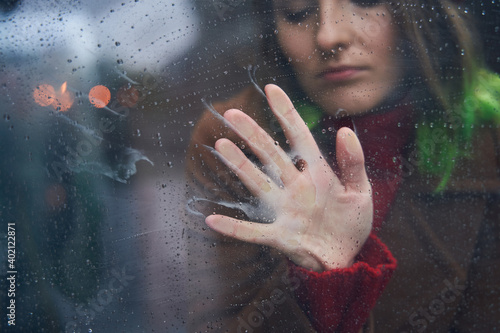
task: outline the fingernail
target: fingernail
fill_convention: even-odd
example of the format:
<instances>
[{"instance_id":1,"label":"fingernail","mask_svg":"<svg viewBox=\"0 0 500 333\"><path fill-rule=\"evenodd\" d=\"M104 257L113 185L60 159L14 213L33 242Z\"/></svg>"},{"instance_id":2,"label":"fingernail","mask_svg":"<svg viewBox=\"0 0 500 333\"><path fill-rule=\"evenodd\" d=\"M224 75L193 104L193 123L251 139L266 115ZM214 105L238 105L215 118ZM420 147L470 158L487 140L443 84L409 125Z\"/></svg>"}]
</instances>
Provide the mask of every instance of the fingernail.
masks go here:
<instances>
[{"instance_id":1,"label":"fingernail","mask_svg":"<svg viewBox=\"0 0 500 333\"><path fill-rule=\"evenodd\" d=\"M276 88L272 87L274 88L268 90L267 94L268 96L269 102L274 110L279 113L281 114L285 114L289 109L289 102L287 96L280 91L280 89Z\"/></svg>"},{"instance_id":2,"label":"fingernail","mask_svg":"<svg viewBox=\"0 0 500 333\"><path fill-rule=\"evenodd\" d=\"M234 164L238 165L243 159L243 157L240 152L236 147L231 144L227 143L223 143L219 145L218 144L217 151L232 164Z\"/></svg>"},{"instance_id":3,"label":"fingernail","mask_svg":"<svg viewBox=\"0 0 500 333\"><path fill-rule=\"evenodd\" d=\"M234 128L238 133L236 133L245 137L245 138L249 138L254 133L254 129L253 125L250 120L239 112L235 114L232 110L228 110L224 115L224 117Z\"/></svg>"},{"instance_id":4,"label":"fingernail","mask_svg":"<svg viewBox=\"0 0 500 333\"><path fill-rule=\"evenodd\" d=\"M349 131L349 132L343 134L343 136L345 144L346 149L349 153L351 155L355 154L359 148L359 144L358 141L353 132Z\"/></svg>"},{"instance_id":5,"label":"fingernail","mask_svg":"<svg viewBox=\"0 0 500 333\"><path fill-rule=\"evenodd\" d=\"M231 119L230 123L234 126L234 128L238 133L241 137L242 136L247 139L247 138L251 137L254 132L254 129L251 123L250 123L244 119Z\"/></svg>"}]
</instances>

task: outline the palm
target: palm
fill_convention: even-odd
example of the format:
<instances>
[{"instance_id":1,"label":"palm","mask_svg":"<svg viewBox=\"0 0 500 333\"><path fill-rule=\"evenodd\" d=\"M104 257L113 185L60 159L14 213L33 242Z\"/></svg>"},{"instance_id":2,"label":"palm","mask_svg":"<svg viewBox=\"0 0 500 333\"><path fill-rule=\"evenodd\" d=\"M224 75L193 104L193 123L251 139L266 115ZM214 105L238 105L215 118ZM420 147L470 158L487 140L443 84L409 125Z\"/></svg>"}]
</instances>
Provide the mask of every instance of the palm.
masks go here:
<instances>
[{"instance_id":1,"label":"palm","mask_svg":"<svg viewBox=\"0 0 500 333\"><path fill-rule=\"evenodd\" d=\"M223 115L232 128L249 146L266 168L267 174L258 169L230 140L222 139L217 141L215 147L223 160L236 174L245 185L261 202L263 206L269 208L275 217L274 223L265 224L243 221L219 215L210 215L205 221L211 228L226 235L245 241L272 246L289 256L296 264L318 271L349 266L360 249L370 232L373 215L370 185L365 172L363 155L359 142L352 131L346 128L340 129L337 138L337 160L340 171L340 178L335 174L322 156L311 134L284 92L276 86L268 85L266 91L270 105L282 127L293 151L299 158L300 167L275 143L271 137L243 112L236 110L229 110Z\"/></svg>"}]
</instances>

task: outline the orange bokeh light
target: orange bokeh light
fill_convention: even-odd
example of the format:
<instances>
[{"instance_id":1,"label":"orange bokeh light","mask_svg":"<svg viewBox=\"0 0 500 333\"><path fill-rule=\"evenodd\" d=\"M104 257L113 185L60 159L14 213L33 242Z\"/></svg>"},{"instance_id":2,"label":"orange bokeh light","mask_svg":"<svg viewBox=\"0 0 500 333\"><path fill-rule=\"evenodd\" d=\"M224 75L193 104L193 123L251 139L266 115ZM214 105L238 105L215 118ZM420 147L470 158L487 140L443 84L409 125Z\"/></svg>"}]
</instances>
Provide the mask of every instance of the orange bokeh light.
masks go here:
<instances>
[{"instance_id":1,"label":"orange bokeh light","mask_svg":"<svg viewBox=\"0 0 500 333\"><path fill-rule=\"evenodd\" d=\"M51 105L58 111L67 111L73 104L74 100L73 95L69 92L67 90L67 82L64 82L61 86L60 91L56 93L56 97L55 102Z\"/></svg>"},{"instance_id":2,"label":"orange bokeh light","mask_svg":"<svg viewBox=\"0 0 500 333\"><path fill-rule=\"evenodd\" d=\"M111 96L110 90L106 87L102 85L97 85L92 88L89 93L89 99L90 103L94 105L97 108L103 108L110 102Z\"/></svg>"},{"instance_id":3,"label":"orange bokeh light","mask_svg":"<svg viewBox=\"0 0 500 333\"><path fill-rule=\"evenodd\" d=\"M53 103L55 99L55 90L52 85L46 84L41 84L34 89L33 96L34 98L36 103L42 106L47 106Z\"/></svg>"},{"instance_id":4,"label":"orange bokeh light","mask_svg":"<svg viewBox=\"0 0 500 333\"><path fill-rule=\"evenodd\" d=\"M56 111L66 111L73 105L74 99L73 95L67 91L67 82L63 82L59 91L55 91L54 87L48 84L42 84L36 87L33 94L34 99L36 103L42 106L47 106L51 105Z\"/></svg>"}]
</instances>

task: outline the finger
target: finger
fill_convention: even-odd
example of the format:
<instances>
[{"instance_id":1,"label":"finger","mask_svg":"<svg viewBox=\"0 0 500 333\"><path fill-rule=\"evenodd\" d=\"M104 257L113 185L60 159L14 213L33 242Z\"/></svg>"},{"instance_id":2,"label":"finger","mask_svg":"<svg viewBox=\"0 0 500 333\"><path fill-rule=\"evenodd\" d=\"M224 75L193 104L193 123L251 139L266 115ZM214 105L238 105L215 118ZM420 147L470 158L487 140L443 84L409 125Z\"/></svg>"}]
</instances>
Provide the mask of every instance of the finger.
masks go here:
<instances>
[{"instance_id":1,"label":"finger","mask_svg":"<svg viewBox=\"0 0 500 333\"><path fill-rule=\"evenodd\" d=\"M353 131L347 127L343 127L338 131L336 141L336 151L337 161L340 171L340 179L343 185L348 189L365 192L371 189L364 162L364 156L361 145L357 137Z\"/></svg>"},{"instance_id":2,"label":"finger","mask_svg":"<svg viewBox=\"0 0 500 333\"><path fill-rule=\"evenodd\" d=\"M285 185L296 179L297 170L290 158L272 138L250 117L239 110L233 109L226 111L224 116L232 125L237 133L249 146L253 152L263 164L267 168L281 179Z\"/></svg>"},{"instance_id":3,"label":"finger","mask_svg":"<svg viewBox=\"0 0 500 333\"><path fill-rule=\"evenodd\" d=\"M267 224L244 221L221 215L211 215L205 218L206 224L212 229L222 234L242 241L265 245L268 245L274 243L274 238L276 234L274 224Z\"/></svg>"},{"instance_id":4,"label":"finger","mask_svg":"<svg viewBox=\"0 0 500 333\"><path fill-rule=\"evenodd\" d=\"M195 188L202 189L224 200L228 200L232 198L239 198L248 197L249 193L245 186L241 182L220 159L216 158L217 153L214 148L201 144L194 154L192 154L193 158L187 160L187 172L191 175L191 179Z\"/></svg>"},{"instance_id":5,"label":"finger","mask_svg":"<svg viewBox=\"0 0 500 333\"><path fill-rule=\"evenodd\" d=\"M290 146L300 154L308 159L313 158L318 158L321 154L317 145L313 137L304 121L295 109L292 103L284 91L276 85L268 84L265 89L269 104L280 124L284 132L286 137L290 142Z\"/></svg>"},{"instance_id":6,"label":"finger","mask_svg":"<svg viewBox=\"0 0 500 333\"><path fill-rule=\"evenodd\" d=\"M273 186L274 186L266 175L244 155L244 154L234 143L227 139L219 139L215 145L215 149L220 155L224 163L233 171L252 194L260 197L271 191Z\"/></svg>"}]
</instances>

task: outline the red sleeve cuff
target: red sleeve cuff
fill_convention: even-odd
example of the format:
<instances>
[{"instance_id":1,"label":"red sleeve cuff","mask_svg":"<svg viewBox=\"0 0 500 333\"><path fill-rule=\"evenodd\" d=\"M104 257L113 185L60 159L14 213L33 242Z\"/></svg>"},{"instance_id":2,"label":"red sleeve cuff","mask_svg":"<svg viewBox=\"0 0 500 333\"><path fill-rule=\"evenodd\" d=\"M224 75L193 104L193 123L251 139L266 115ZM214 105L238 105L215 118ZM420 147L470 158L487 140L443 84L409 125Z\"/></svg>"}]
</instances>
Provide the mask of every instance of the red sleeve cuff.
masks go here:
<instances>
[{"instance_id":1,"label":"red sleeve cuff","mask_svg":"<svg viewBox=\"0 0 500 333\"><path fill-rule=\"evenodd\" d=\"M365 243L353 266L343 269L336 269L319 273L305 269L290 263L289 268L290 280L297 281L295 291L296 296L311 320L315 328L320 332L358 332L368 318L369 314L391 277L397 265L396 261L388 249L375 235L371 234Z\"/></svg>"}]
</instances>

